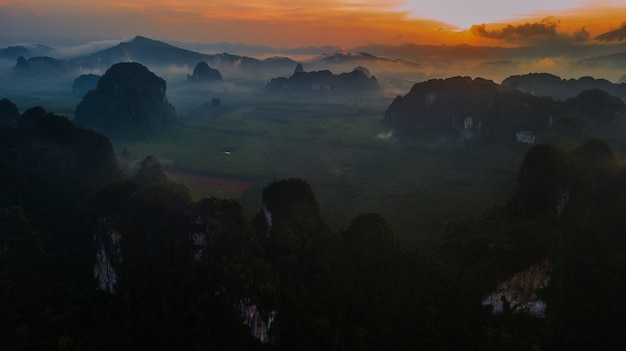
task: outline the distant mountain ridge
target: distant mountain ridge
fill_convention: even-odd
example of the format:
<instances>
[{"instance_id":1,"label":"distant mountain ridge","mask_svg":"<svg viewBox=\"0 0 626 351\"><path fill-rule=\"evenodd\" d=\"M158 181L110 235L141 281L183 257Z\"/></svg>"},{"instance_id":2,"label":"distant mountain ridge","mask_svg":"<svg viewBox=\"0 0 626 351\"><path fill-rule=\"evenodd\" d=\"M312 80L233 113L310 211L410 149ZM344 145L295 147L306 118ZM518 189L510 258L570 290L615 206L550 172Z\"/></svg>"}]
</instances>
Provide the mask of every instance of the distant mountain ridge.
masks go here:
<instances>
[{"instance_id":1,"label":"distant mountain ridge","mask_svg":"<svg viewBox=\"0 0 626 351\"><path fill-rule=\"evenodd\" d=\"M48 56L52 55L55 51L55 49L44 45L37 44L35 45L21 45L9 46L4 48L0 48L0 59L6 59L15 60L20 57L28 58L32 57L41 56Z\"/></svg>"},{"instance_id":2,"label":"distant mountain ridge","mask_svg":"<svg viewBox=\"0 0 626 351\"><path fill-rule=\"evenodd\" d=\"M222 70L236 68L248 73L259 72L264 69L274 69L278 68L291 69L297 62L287 58L269 58L264 60L225 53L215 54L204 54L174 46L167 43L140 36L138 36L130 41L121 43L113 47L99 51L90 55L75 59L73 62L86 69L105 69L119 62L138 62L148 66L183 65L194 67L200 62L205 62L212 67Z\"/></svg>"},{"instance_id":3,"label":"distant mountain ridge","mask_svg":"<svg viewBox=\"0 0 626 351\"><path fill-rule=\"evenodd\" d=\"M344 64L358 65L362 65L375 63L396 64L400 65L417 66L419 65L409 61L398 59L393 59L380 56L376 56L366 52L353 52L342 50L329 54L323 54L309 61L312 63Z\"/></svg>"},{"instance_id":4,"label":"distant mountain ridge","mask_svg":"<svg viewBox=\"0 0 626 351\"><path fill-rule=\"evenodd\" d=\"M375 76L370 75L368 68L358 66L348 73L334 74L328 70L305 72L301 64L298 64L290 77L280 77L272 79L268 82L265 89L272 92L279 93L303 93L308 95L312 93L321 94L335 94L339 93L358 94L375 93L383 91Z\"/></svg>"},{"instance_id":5,"label":"distant mountain ridge","mask_svg":"<svg viewBox=\"0 0 626 351\"><path fill-rule=\"evenodd\" d=\"M193 66L204 59L203 55L192 51L179 48L163 42L140 36L137 36L129 42L123 42L113 47L101 50L89 55L72 60L74 62L86 68L100 68L104 66L109 67L118 62L123 62L134 61L149 65L167 62L175 62L181 64L188 64Z\"/></svg>"},{"instance_id":6,"label":"distant mountain ridge","mask_svg":"<svg viewBox=\"0 0 626 351\"><path fill-rule=\"evenodd\" d=\"M228 53L206 54L182 48L157 40L141 36L137 36L129 41L121 42L117 45L86 55L66 60L53 58L57 66L64 66L63 72L68 73L90 71L95 72L99 71L103 72L115 64L121 62L137 62L152 68L172 65L194 67L200 62L205 62L212 67L222 72L237 71L250 75L264 75L266 79L272 76L283 75L291 71L299 62L285 56L274 56L262 59ZM332 66L346 65L351 67L381 64L391 67L399 66L417 68L417 64L405 60L395 59L374 55L364 52L337 51L335 47L321 47L316 49L336 50L332 53L320 55L305 62L320 69L327 69ZM9 47L0 52L12 58L18 55L26 57L29 62L37 58L28 58L29 53L27 47ZM290 50L295 53L302 52L310 52L308 47ZM54 70L54 66L48 65L38 70L43 74L47 69ZM50 74L59 75L58 71Z\"/></svg>"},{"instance_id":7,"label":"distant mountain ridge","mask_svg":"<svg viewBox=\"0 0 626 351\"><path fill-rule=\"evenodd\" d=\"M465 44L453 45L423 45L411 43L396 45L372 44L350 48L351 52L367 52L373 55L384 55L414 61L425 58L456 59L461 58L469 60L479 59L490 61L508 60L514 57L520 59L542 59L549 56L556 57L569 57L575 60L583 60L594 57L601 57L626 52L626 44L622 43L610 44L568 45L540 46L503 47L487 46L477 46Z\"/></svg>"},{"instance_id":8,"label":"distant mountain ridge","mask_svg":"<svg viewBox=\"0 0 626 351\"><path fill-rule=\"evenodd\" d=\"M23 57L36 74L29 74L29 78L63 78L74 79L84 73L101 74L118 62L137 62L159 71L164 77L173 78L166 73L187 69L189 74L199 62L204 62L221 72L225 81L240 78L267 81L274 77L287 76L298 63L306 64L311 71L331 70L349 72L353 67L362 66L372 69L387 83L391 81L404 84L402 89L408 88L411 81L419 81L429 78L441 78L467 74L471 71L473 75L499 81L512 74L523 74L528 72L548 70L551 74L568 75L577 71L582 76L606 77L613 76L616 81L626 68L626 44L572 45L544 47L528 46L511 48L464 45L422 45L414 44L386 45L374 44L342 50L329 46L289 49L277 49L260 45L232 44L231 48L236 51L240 48L259 53L266 50L271 54L307 54L309 58L300 56L297 60L283 56L259 58L225 52L212 54L188 50L195 47L202 49L229 48L228 43L208 44L188 44L184 48L142 36L137 36L132 39L90 54L70 59L61 59L53 57L63 51L41 45L23 45L0 48L0 58L11 60ZM405 85L402 80L407 77L407 71L412 77ZM318 54L322 50L328 50L328 54ZM185 74L181 74L181 79L185 79ZM310 59L311 54L318 55Z\"/></svg>"},{"instance_id":9,"label":"distant mountain ridge","mask_svg":"<svg viewBox=\"0 0 626 351\"><path fill-rule=\"evenodd\" d=\"M507 89L515 89L538 96L549 96L558 100L562 100L575 97L585 90L594 89L600 89L614 96L621 98L626 98L626 84L623 83L619 84L613 83L605 79L598 79L591 77L582 77L578 79L562 79L558 76L546 73L531 73L523 75L516 75L506 78L501 84L502 88Z\"/></svg>"}]
</instances>

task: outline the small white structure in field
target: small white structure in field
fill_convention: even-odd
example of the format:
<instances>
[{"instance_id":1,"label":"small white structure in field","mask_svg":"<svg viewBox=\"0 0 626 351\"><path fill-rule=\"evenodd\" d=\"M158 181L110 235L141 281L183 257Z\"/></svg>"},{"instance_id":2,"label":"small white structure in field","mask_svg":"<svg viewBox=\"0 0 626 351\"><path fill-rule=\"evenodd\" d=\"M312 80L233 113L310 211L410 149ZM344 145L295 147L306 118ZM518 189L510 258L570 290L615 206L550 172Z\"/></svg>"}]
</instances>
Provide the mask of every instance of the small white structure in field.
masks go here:
<instances>
[{"instance_id":1,"label":"small white structure in field","mask_svg":"<svg viewBox=\"0 0 626 351\"><path fill-rule=\"evenodd\" d=\"M521 131L515 134L516 136L517 141L520 142L530 144L534 144L536 138L534 134L530 131L524 130Z\"/></svg>"}]
</instances>

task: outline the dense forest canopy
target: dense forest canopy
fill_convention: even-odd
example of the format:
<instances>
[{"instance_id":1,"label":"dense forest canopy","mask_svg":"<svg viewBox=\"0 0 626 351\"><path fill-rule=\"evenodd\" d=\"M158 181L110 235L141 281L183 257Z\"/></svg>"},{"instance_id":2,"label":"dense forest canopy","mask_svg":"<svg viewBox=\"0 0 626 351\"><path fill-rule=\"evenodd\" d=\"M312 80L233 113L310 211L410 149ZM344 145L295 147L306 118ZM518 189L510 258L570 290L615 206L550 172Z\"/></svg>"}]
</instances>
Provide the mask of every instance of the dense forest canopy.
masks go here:
<instances>
[{"instance_id":1,"label":"dense forest canopy","mask_svg":"<svg viewBox=\"0 0 626 351\"><path fill-rule=\"evenodd\" d=\"M593 138L570 150L549 144L538 144L527 151L519 170L517 190L506 203L477 218L450 222L444 242L435 256L403 247L385 218L375 212L357 215L346 229L334 230L324 223L314 190L305 180L293 178L267 184L257 216L248 221L236 200L209 198L193 201L186 187L170 180L155 157L146 157L134 176L120 173L109 141L103 136L75 126L68 120L35 106L17 117L17 126L11 124L15 109L5 99L1 137L3 200L0 218L1 337L12 349L129 349L139 347L197 349L228 348L269 349L378 349L382 348L457 349L606 349L623 343L626 309L622 297L625 292L626 221L620 220L626 204L625 172L607 142ZM547 306L544 317L530 317L518 311L514 301L506 301L504 311L494 314L480 303L500 282L541 262L549 267L550 283L536 294ZM93 265L95 277L88 272Z\"/></svg>"}]
</instances>

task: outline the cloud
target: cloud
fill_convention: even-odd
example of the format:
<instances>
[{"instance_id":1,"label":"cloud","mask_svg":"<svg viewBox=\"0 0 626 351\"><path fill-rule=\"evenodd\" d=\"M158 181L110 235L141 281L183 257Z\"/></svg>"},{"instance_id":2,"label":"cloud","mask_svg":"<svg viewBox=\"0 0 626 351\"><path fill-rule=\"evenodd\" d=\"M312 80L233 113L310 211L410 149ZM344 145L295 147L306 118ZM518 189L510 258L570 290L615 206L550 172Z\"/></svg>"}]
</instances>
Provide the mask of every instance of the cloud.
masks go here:
<instances>
[{"instance_id":1,"label":"cloud","mask_svg":"<svg viewBox=\"0 0 626 351\"><path fill-rule=\"evenodd\" d=\"M605 42L623 41L626 40L626 22L622 23L621 27L599 35L594 38L595 40Z\"/></svg>"},{"instance_id":2,"label":"cloud","mask_svg":"<svg viewBox=\"0 0 626 351\"><path fill-rule=\"evenodd\" d=\"M583 27L570 33L562 32L558 30L559 23L550 18L547 18L539 22L516 25L510 24L498 29L489 30L486 24L474 25L470 28L470 32L477 37L500 40L510 43L519 44L554 44L559 43L563 44L572 43L581 43L587 41L590 36L589 32Z\"/></svg>"},{"instance_id":3,"label":"cloud","mask_svg":"<svg viewBox=\"0 0 626 351\"><path fill-rule=\"evenodd\" d=\"M556 27L557 27L556 23L543 22L541 23L527 23L515 26L509 25L501 29L491 31L487 30L485 24L477 25L472 26L470 30L476 35L483 37L495 39L513 40L517 40L520 38L545 37L555 36L557 34Z\"/></svg>"}]
</instances>

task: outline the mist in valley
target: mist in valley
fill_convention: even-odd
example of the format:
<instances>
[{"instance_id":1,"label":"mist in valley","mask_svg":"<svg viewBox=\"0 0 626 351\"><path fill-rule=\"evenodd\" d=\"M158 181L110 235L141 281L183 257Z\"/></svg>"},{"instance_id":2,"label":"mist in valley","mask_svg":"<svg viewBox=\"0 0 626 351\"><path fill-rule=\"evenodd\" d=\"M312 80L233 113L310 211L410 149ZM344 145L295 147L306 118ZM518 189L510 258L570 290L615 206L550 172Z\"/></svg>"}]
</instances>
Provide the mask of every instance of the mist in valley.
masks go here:
<instances>
[{"instance_id":1,"label":"mist in valley","mask_svg":"<svg viewBox=\"0 0 626 351\"><path fill-rule=\"evenodd\" d=\"M46 286L52 277L70 281L84 307L69 308L71 301L53 297L54 285L33 310L45 309L54 319L32 312L41 327L12 308L1 324L13 345L65 345L122 349L139 346L178 347L185 332L184 346L264 349L369 349L393 346L432 349L538 348L567 347L576 344L610 346L623 342L624 244L620 211L624 209L624 165L626 125L624 44L584 45L569 37L559 37L561 47L535 45L513 48L457 46L371 45L343 50L333 45L292 49L230 44L167 43L142 36L59 47L25 46L23 51L7 48L0 52L0 143L4 197L1 218L0 287L5 297L26 306L33 293L20 296L15 271L37 272L48 264L49 276L33 274L32 286ZM517 273L531 277L536 286L520 296L505 289ZM85 318L120 336L113 342L92 329L79 336ZM65 267L79 267L78 261L93 264L94 276L75 278ZM603 289L579 290L580 281L593 283L600 274ZM27 327L9 328L14 317ZM597 312L595 301L613 304ZM30 344L28 333L44 336Z\"/></svg>"},{"instance_id":2,"label":"mist in valley","mask_svg":"<svg viewBox=\"0 0 626 351\"><path fill-rule=\"evenodd\" d=\"M231 197L241 201L250 217L260 208L260 190L271 180L299 177L311 182L316 190L326 219L335 229L345 227L356 214L370 211L383 213L405 243L428 251L439 246L446 221L479 215L489 208L506 200L515 187L516 172L529 145L515 141L513 132L509 132L507 145L503 148L486 144L477 131L468 131L455 135L425 132L416 137L407 137L395 126L383 123L385 112L396 97L406 95L415 84L457 76L488 79L499 85L508 77L536 72L548 73L570 81L586 76L603 78L619 90L619 80L624 72L619 65L613 67L599 62L624 49L623 45L602 46L602 58L589 57L592 51L584 46L571 45L565 50L554 50L544 47L520 49L414 46L370 46L318 54L324 49L339 49L328 47L306 48L294 50L239 46L239 50L253 55L226 54L222 49L233 49L228 44L186 45L203 51L196 52L148 38L138 37L121 41L105 40L44 51L59 57L25 57L26 69L5 55L3 59L0 95L15 103L21 112L33 106L42 106L50 112L66 116L71 120L86 91L73 91L72 85L80 75L104 75L110 67L107 62L137 61L166 82L166 98L176 110L176 125L136 138L111 138L121 168L132 175L146 156L155 156L166 170L182 179L195 178L195 183L187 183L195 200L206 196ZM380 86L380 91L368 92L331 89L314 82L305 82L314 87L309 91L269 91L272 79L292 76L299 64L304 72L330 71L335 76L362 67ZM201 177L240 180L254 184L246 191L227 191L198 181ZM198 62L210 62L209 66L221 73L222 79L214 81L191 81L195 66ZM299 54L300 61L274 54L285 52ZM555 100L563 98L555 93Z\"/></svg>"}]
</instances>

